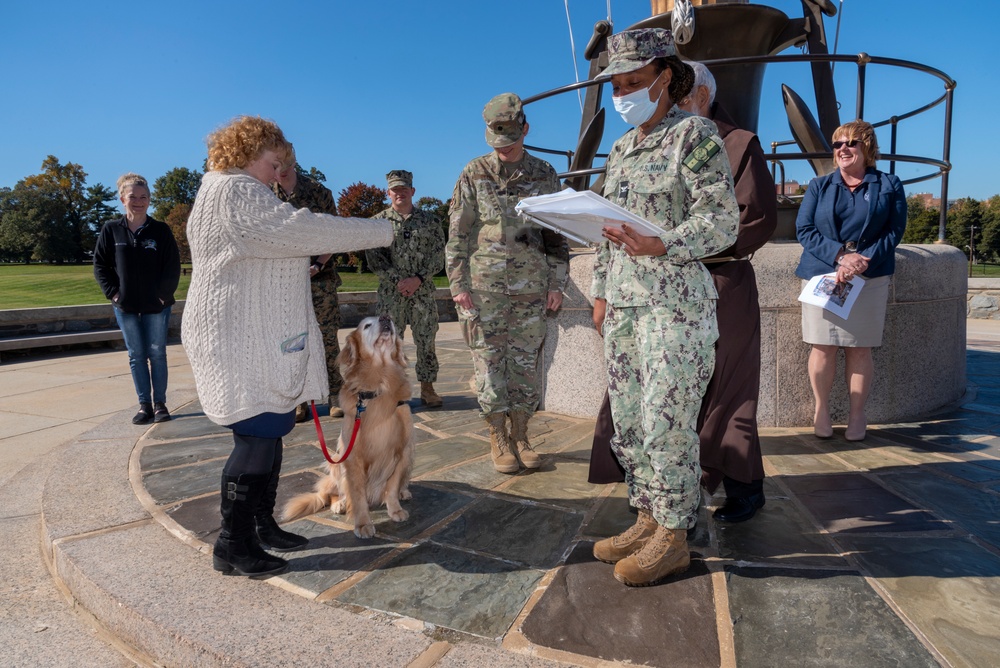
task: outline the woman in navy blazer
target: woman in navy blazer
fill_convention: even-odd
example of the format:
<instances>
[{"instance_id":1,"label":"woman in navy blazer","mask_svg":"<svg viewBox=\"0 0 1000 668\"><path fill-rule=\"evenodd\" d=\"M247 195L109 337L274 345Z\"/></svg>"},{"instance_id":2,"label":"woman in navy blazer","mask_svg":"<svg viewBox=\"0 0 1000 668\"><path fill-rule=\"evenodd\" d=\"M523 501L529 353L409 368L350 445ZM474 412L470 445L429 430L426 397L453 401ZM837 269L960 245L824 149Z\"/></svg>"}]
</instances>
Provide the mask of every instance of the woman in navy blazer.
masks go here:
<instances>
[{"instance_id":1,"label":"woman in navy blazer","mask_svg":"<svg viewBox=\"0 0 1000 668\"><path fill-rule=\"evenodd\" d=\"M802 304L803 340L812 345L808 365L809 376L815 399L814 432L819 438L830 438L833 432L829 409L829 397L834 379L837 350L844 347L847 385L850 397L849 419L844 438L850 441L860 441L865 437L867 422L864 409L874 373L871 348L881 345L890 277L895 267L895 250L902 238L907 221L905 192L899 179L874 168L879 152L873 125L858 120L839 126L833 136L834 156L838 169L811 182L801 204L796 221L797 238L804 248L795 275L807 280L817 275L835 273L837 283L845 283L859 276L866 280L847 320L843 319L820 307Z\"/></svg>"}]
</instances>

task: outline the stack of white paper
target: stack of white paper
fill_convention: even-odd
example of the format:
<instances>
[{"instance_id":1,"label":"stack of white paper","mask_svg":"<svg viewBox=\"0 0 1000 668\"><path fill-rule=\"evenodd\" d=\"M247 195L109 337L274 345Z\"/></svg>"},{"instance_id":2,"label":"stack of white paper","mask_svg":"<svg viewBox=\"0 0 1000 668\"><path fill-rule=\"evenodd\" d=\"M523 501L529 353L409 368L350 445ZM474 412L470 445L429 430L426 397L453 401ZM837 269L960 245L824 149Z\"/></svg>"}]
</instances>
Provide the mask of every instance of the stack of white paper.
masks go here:
<instances>
[{"instance_id":1,"label":"stack of white paper","mask_svg":"<svg viewBox=\"0 0 1000 668\"><path fill-rule=\"evenodd\" d=\"M524 217L542 226L555 231L578 243L597 244L606 240L601 233L603 227L627 223L644 236L659 236L663 230L589 190L580 192L570 189L555 193L526 198L517 204L515 208Z\"/></svg>"}]
</instances>

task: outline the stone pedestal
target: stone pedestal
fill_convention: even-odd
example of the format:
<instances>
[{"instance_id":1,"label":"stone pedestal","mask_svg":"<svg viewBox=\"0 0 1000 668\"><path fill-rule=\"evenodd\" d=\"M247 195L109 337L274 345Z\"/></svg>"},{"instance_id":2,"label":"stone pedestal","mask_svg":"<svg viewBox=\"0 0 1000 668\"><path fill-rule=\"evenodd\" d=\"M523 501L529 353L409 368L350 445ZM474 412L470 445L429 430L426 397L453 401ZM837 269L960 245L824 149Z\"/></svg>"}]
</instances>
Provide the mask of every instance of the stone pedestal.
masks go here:
<instances>
[{"instance_id":1,"label":"stone pedestal","mask_svg":"<svg viewBox=\"0 0 1000 668\"><path fill-rule=\"evenodd\" d=\"M873 352L876 374L867 408L868 421L873 424L909 421L959 399L965 392L967 265L963 252L945 245L903 245L897 249L896 272L891 283L883 344ZM797 299L802 282L793 274L802 249L796 243L768 243L753 258L760 296L762 343L761 387L758 418L761 427L799 427L812 425L813 399L807 372L808 345L801 341L801 311ZM582 252L571 257L571 279L564 305L557 316L550 319L544 351L544 391L542 406L545 410L580 417L595 417L606 386L601 338L592 326L589 292L593 253ZM843 376L843 356L841 352L831 402L832 418L837 425L847 422L847 391Z\"/></svg>"}]
</instances>

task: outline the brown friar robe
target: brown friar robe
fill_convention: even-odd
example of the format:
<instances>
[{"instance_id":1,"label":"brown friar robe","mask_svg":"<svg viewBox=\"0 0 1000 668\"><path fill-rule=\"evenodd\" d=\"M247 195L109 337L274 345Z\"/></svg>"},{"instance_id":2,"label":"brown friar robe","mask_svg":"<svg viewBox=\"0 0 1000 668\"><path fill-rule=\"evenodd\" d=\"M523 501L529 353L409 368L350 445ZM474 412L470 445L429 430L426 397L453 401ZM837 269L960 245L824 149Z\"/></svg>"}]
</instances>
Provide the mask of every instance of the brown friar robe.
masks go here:
<instances>
[{"instance_id":1,"label":"brown friar robe","mask_svg":"<svg viewBox=\"0 0 1000 668\"><path fill-rule=\"evenodd\" d=\"M777 223L776 199L772 176L759 141L753 133L737 128L723 109L714 103L711 119L716 123L734 173L735 194L740 210L740 217L737 242L729 249L705 261L718 291L717 313L719 337L716 347L715 369L704 398L698 423L701 446L702 484L712 493L725 476L744 483L761 480L764 476L756 418L760 375L760 314L754 270L748 258L769 240ZM591 459L589 482L606 483L624 480L624 474L610 448L614 427L607 395L597 421ZM715 261L723 258L736 258L731 261Z\"/></svg>"}]
</instances>

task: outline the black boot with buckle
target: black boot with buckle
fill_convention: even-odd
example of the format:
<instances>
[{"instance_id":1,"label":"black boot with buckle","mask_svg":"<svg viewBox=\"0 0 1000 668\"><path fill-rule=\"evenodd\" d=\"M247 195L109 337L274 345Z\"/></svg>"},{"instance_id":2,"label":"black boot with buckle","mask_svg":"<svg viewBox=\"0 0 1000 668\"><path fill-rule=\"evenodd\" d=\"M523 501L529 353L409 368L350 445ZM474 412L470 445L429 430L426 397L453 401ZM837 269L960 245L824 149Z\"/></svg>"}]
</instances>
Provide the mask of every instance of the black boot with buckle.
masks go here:
<instances>
[{"instance_id":1,"label":"black boot with buckle","mask_svg":"<svg viewBox=\"0 0 1000 668\"><path fill-rule=\"evenodd\" d=\"M288 567L288 561L269 554L258 543L255 530L255 513L270 480L271 475L255 475L245 474L233 476L223 474L222 479L222 498L221 502L222 530L215 544L213 552L213 568L227 575L237 574L257 578L261 578L285 572Z\"/></svg>"}]
</instances>

